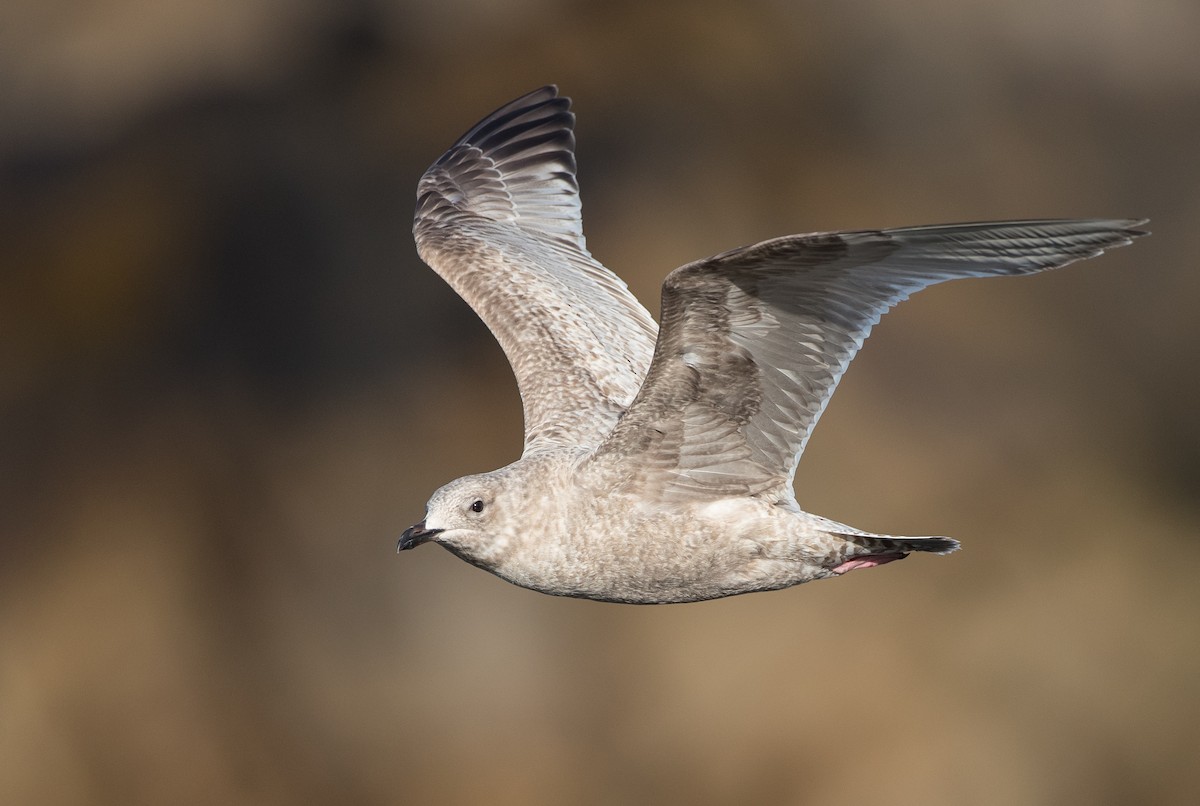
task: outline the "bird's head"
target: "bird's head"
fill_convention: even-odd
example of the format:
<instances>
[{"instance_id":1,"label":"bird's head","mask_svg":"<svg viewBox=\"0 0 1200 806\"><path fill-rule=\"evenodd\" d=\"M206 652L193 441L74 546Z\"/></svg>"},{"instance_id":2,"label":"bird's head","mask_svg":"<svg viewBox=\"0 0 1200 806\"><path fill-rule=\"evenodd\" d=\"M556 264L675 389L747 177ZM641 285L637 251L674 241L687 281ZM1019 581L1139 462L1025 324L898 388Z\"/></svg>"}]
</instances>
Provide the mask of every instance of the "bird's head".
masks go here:
<instances>
[{"instance_id":1,"label":"bird's head","mask_svg":"<svg viewBox=\"0 0 1200 806\"><path fill-rule=\"evenodd\" d=\"M512 504L505 492L504 477L498 472L459 478L436 491L427 503L425 518L405 531L398 542L397 551L410 549L427 542L436 542L472 564L491 569L495 567L506 552L514 536L506 516L506 504Z\"/></svg>"}]
</instances>

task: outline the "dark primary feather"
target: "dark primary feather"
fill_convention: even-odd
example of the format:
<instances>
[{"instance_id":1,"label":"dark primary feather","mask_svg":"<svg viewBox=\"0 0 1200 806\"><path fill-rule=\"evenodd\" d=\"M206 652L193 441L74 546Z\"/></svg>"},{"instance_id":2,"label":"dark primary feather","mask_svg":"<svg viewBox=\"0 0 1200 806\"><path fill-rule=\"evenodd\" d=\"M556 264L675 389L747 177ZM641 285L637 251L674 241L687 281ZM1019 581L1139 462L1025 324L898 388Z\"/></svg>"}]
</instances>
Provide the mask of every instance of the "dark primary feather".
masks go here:
<instances>
[{"instance_id":1,"label":"dark primary feather","mask_svg":"<svg viewBox=\"0 0 1200 806\"><path fill-rule=\"evenodd\" d=\"M562 243L569 248L585 253L574 153L573 117L569 99L558 97L556 88L548 86L527 94L498 109L473 127L425 172L419 183L416 226L432 220L442 224L475 216L498 222L511 222L535 237Z\"/></svg>"},{"instance_id":2,"label":"dark primary feather","mask_svg":"<svg viewBox=\"0 0 1200 806\"><path fill-rule=\"evenodd\" d=\"M1097 255L1141 235L1134 220L1048 221L981 223L789 236L728 252L678 268L663 282L662 325L649 373L629 411L597 453L596 461L628 466L631 481L667 496L699 497L756 494L771 491L790 499L795 465L838 380L876 322L889 308L924 287L956 278L1034 273Z\"/></svg>"}]
</instances>

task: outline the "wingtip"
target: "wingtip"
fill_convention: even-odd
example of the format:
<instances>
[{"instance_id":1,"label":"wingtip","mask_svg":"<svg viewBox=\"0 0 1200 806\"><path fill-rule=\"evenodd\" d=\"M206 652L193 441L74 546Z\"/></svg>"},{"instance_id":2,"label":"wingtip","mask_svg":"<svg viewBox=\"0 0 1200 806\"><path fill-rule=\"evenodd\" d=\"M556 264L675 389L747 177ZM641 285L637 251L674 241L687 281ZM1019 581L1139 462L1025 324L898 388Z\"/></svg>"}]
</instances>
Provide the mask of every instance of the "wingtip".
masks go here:
<instances>
[{"instance_id":1,"label":"wingtip","mask_svg":"<svg viewBox=\"0 0 1200 806\"><path fill-rule=\"evenodd\" d=\"M538 104L558 100L564 102L568 105L572 102L568 97L561 95L558 85L554 83L548 83L517 97L504 106L512 107Z\"/></svg>"},{"instance_id":2,"label":"wingtip","mask_svg":"<svg viewBox=\"0 0 1200 806\"><path fill-rule=\"evenodd\" d=\"M498 107L481 119L456 141L454 145L440 159L445 159L458 147L469 143L474 144L509 125L515 119L533 114L540 110L544 113L550 110L546 116L557 113L565 116L566 128L573 129L574 114L571 110L571 99L559 95L557 85L549 84L525 93Z\"/></svg>"},{"instance_id":3,"label":"wingtip","mask_svg":"<svg viewBox=\"0 0 1200 806\"><path fill-rule=\"evenodd\" d=\"M1107 249L1130 245L1137 239L1150 235L1151 231L1141 228L1149 222L1148 218L1132 219L1122 219L1100 222L1108 226L1117 238L1114 242L1103 246L1097 255Z\"/></svg>"},{"instance_id":4,"label":"wingtip","mask_svg":"<svg viewBox=\"0 0 1200 806\"><path fill-rule=\"evenodd\" d=\"M1075 234L1086 238L1099 236L1101 240L1094 243L1095 250L1086 256L1095 257L1107 250L1129 245L1135 240L1151 234L1149 230L1139 229L1149 222L1148 218L1129 218L1127 219L1092 219L1064 220L1060 222L1065 225L1074 225L1078 227ZM1045 223L1051 224L1058 223L1048 219Z\"/></svg>"},{"instance_id":5,"label":"wingtip","mask_svg":"<svg viewBox=\"0 0 1200 806\"><path fill-rule=\"evenodd\" d=\"M1134 239L1147 236L1153 233L1149 229L1139 229L1149 223L1149 218L1141 218L1139 219L1131 219L1121 222L1125 225L1124 229L1131 239Z\"/></svg>"},{"instance_id":6,"label":"wingtip","mask_svg":"<svg viewBox=\"0 0 1200 806\"><path fill-rule=\"evenodd\" d=\"M1126 219L1095 219L1091 223L1100 227L1118 232L1132 239L1151 234L1146 230L1138 229L1149 222L1149 218L1128 218ZM1082 223L1089 223L1084 219Z\"/></svg>"},{"instance_id":7,"label":"wingtip","mask_svg":"<svg viewBox=\"0 0 1200 806\"><path fill-rule=\"evenodd\" d=\"M1148 230L1139 228L1148 223L1149 219L1145 218L1131 219L1103 219L1092 222L1104 236L1104 241L1096 244L1089 254L1079 257L1073 258L1071 262L1078 259L1096 257L1107 251L1130 245L1136 240L1151 234Z\"/></svg>"}]
</instances>

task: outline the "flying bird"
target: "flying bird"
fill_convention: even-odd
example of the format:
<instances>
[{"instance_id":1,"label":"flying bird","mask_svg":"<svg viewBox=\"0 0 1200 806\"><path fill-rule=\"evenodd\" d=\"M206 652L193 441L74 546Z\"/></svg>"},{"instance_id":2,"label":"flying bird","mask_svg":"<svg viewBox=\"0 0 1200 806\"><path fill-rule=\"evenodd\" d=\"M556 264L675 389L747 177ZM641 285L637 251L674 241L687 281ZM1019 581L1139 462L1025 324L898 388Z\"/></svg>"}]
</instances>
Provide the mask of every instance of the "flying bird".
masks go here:
<instances>
[{"instance_id":1,"label":"flying bird","mask_svg":"<svg viewBox=\"0 0 1200 806\"><path fill-rule=\"evenodd\" d=\"M846 368L879 318L894 305L927 286L958 278L1031 274L1101 254L1142 234L1139 220L1027 220L791 235L732 250L676 268L663 282L660 327L620 280L587 252L582 229L570 101L549 85L506 104L473 126L419 180L414 232L419 255L473 308L497 338L515 373L524 409L524 449L520 459L498 470L456 479L432 494L423 520L402 533L398 551L432 542L514 584L549 594L628 603L679 603L783 588L901 559L913 552L948 554L960 546L951 537L875 535L801 510L793 492L794 471L808 439Z\"/></svg>"}]
</instances>

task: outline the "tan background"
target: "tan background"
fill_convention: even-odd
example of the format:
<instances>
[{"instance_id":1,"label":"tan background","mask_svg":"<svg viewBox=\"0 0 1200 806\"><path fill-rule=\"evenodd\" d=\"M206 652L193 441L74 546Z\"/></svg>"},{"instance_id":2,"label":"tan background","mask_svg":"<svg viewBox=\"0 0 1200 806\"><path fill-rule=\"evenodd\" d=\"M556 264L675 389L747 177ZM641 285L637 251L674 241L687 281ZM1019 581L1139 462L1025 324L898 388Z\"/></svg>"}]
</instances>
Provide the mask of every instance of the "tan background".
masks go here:
<instances>
[{"instance_id":1,"label":"tan background","mask_svg":"<svg viewBox=\"0 0 1200 806\"><path fill-rule=\"evenodd\" d=\"M253 0L8 0L0 10L0 782L3 804L858 804L1200 803L1199 307L1200 4L1182 0L801 3L565 2L330 3ZM472 122L508 98L552 80L575 98L588 243L656 311L658 282L672 266L737 245L788 232L1029 216L1151 216L1155 236L1102 259L1039 278L951 284L923 294L885 319L834 400L797 476L802 505L869 530L956 535L966 549L783 592L682 607L641 608L552 599L507 585L431 546L397 558L393 542L441 482L512 461L520 447L520 405L504 358L469 310L416 258L408 228L419 173Z\"/></svg>"}]
</instances>

